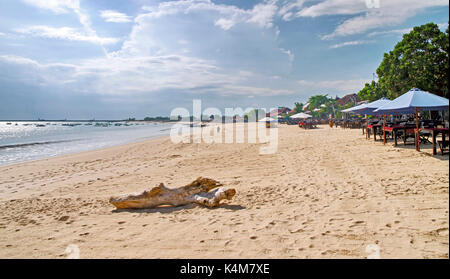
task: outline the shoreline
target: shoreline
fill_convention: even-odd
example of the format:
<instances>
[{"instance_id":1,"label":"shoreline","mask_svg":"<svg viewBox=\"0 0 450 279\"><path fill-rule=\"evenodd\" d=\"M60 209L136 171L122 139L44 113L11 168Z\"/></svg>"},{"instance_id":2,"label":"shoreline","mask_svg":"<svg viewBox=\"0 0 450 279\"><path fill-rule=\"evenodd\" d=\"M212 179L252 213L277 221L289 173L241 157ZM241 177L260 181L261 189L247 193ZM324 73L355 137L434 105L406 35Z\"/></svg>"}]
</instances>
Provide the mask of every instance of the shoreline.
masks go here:
<instances>
[{"instance_id":1,"label":"shoreline","mask_svg":"<svg viewBox=\"0 0 450 279\"><path fill-rule=\"evenodd\" d=\"M45 161L52 159L57 159L63 157L72 156L80 154L93 152L97 151L106 150L113 148L139 143L156 140L162 138L167 138L170 136L168 135L161 135L148 139L143 139L126 143L123 143L107 147L102 147L89 150L81 151L76 151L72 153L63 154L37 159L30 160L21 162L17 162L9 164L0 165L0 170L1 172L1 168L25 164L34 162Z\"/></svg>"},{"instance_id":2,"label":"shoreline","mask_svg":"<svg viewBox=\"0 0 450 279\"><path fill-rule=\"evenodd\" d=\"M165 132L166 131L170 130L170 126L169 128L164 128L158 131L160 132L164 131L164 134L149 135L145 137L130 139L126 142L118 143L112 143L112 145L106 146L95 146L86 148L80 150L70 151L60 154L53 155L43 154L37 156L38 158L31 159L26 159L23 161L15 161L11 163L0 164L0 167L4 166L8 166L18 164L35 161L44 160L51 158L56 158L62 156L71 155L79 153L88 152L103 149L109 148L126 144L146 141L161 137L169 136L170 134L169 132ZM39 145L55 144L67 142L67 143L79 141L81 139L64 139L62 140L52 140L36 141L16 143L12 144L8 144L0 146L0 150L5 149L21 147L25 147Z\"/></svg>"},{"instance_id":3,"label":"shoreline","mask_svg":"<svg viewBox=\"0 0 450 279\"><path fill-rule=\"evenodd\" d=\"M259 144L238 143L230 144L173 144L167 136L100 149L10 165L0 167L0 258L66 258L65 249L72 244L79 246L82 258L366 258L366 245L379 245L381 258L448 258L448 169L449 165L448 156L431 157L414 150L366 140L359 130L331 129L325 125L316 130L304 130L294 126L280 126L278 152L270 155L258 155ZM162 183L169 187L183 186L201 176L218 180L227 188L236 188L237 194L232 200L215 209L193 206L168 207L152 209L118 211L108 202L109 197L141 191Z\"/></svg>"}]
</instances>

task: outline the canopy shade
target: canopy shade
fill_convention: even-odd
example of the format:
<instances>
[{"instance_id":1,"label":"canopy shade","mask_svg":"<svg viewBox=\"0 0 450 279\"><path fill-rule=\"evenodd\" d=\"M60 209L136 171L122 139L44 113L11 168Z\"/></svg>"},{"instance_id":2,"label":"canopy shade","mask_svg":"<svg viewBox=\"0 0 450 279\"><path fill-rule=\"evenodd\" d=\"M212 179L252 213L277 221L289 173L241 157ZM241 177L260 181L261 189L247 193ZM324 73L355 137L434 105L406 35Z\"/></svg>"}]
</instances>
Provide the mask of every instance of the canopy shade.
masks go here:
<instances>
[{"instance_id":1,"label":"canopy shade","mask_svg":"<svg viewBox=\"0 0 450 279\"><path fill-rule=\"evenodd\" d=\"M358 105L354 107L352 107L341 111L344 113L350 113L355 112L362 109L366 108L367 104L360 104L362 105Z\"/></svg>"},{"instance_id":2,"label":"canopy shade","mask_svg":"<svg viewBox=\"0 0 450 279\"><path fill-rule=\"evenodd\" d=\"M374 112L378 108L391 102L388 98L382 98L378 100L370 103L360 105L342 111L342 112L347 113L351 113L363 115L361 114L370 114L368 115L375 114L379 114Z\"/></svg>"},{"instance_id":3,"label":"canopy shade","mask_svg":"<svg viewBox=\"0 0 450 279\"><path fill-rule=\"evenodd\" d=\"M449 100L445 98L435 95L417 88L414 88L392 101L387 104L380 107L373 112L378 113L414 113L416 108L419 110L449 110Z\"/></svg>"},{"instance_id":4,"label":"canopy shade","mask_svg":"<svg viewBox=\"0 0 450 279\"><path fill-rule=\"evenodd\" d=\"M308 114L304 113L300 113L296 114L289 117L292 118L297 119L295 118L301 119L312 118L312 116Z\"/></svg>"},{"instance_id":5,"label":"canopy shade","mask_svg":"<svg viewBox=\"0 0 450 279\"><path fill-rule=\"evenodd\" d=\"M392 102L392 101L384 97L376 101L370 103L365 106L367 107L363 109L358 111L359 114L366 114L370 115L375 114L380 114L383 112L376 112L376 108L377 109Z\"/></svg>"}]
</instances>

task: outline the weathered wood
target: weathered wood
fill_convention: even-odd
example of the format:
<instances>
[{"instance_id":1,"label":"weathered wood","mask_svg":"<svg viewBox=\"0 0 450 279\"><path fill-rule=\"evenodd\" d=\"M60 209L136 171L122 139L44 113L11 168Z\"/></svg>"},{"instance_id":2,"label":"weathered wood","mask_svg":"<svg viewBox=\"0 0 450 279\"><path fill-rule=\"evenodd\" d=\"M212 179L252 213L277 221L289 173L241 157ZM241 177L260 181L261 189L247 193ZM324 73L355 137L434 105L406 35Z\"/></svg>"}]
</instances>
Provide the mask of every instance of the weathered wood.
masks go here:
<instances>
[{"instance_id":1,"label":"weathered wood","mask_svg":"<svg viewBox=\"0 0 450 279\"><path fill-rule=\"evenodd\" d=\"M213 179L203 178L200 177L188 185L178 188L172 189L168 188L162 183L158 186L138 194L132 194L121 197L111 197L109 202L119 209L133 208L135 209L152 208L164 205L180 206L191 203L195 203L210 207L217 207L222 199L231 200L236 193L235 189L217 188L223 185ZM210 191L215 188L215 190Z\"/></svg>"}]
</instances>

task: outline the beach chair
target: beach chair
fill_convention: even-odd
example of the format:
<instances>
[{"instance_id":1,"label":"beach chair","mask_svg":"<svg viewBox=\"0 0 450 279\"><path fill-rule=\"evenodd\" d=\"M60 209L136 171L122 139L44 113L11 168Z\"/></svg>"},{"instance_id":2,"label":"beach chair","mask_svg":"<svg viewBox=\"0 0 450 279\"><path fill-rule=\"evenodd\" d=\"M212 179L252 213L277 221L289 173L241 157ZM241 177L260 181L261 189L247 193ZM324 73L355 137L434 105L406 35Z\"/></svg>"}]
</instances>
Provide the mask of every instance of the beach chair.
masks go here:
<instances>
[{"instance_id":1,"label":"beach chair","mask_svg":"<svg viewBox=\"0 0 450 279\"><path fill-rule=\"evenodd\" d=\"M415 140L415 135L410 129L405 135L404 130L399 130L397 133L397 137L403 140L404 144L406 145L408 141L408 139L413 139L414 142Z\"/></svg>"},{"instance_id":2,"label":"beach chair","mask_svg":"<svg viewBox=\"0 0 450 279\"><path fill-rule=\"evenodd\" d=\"M450 140L444 140L446 141L441 140L436 142L438 143L438 144L441 151L441 155L444 155L444 151L448 151L446 152L449 153L449 148Z\"/></svg>"},{"instance_id":3,"label":"beach chair","mask_svg":"<svg viewBox=\"0 0 450 279\"><path fill-rule=\"evenodd\" d=\"M431 135L431 133L426 131L420 131L419 134L419 139L421 143L426 144L428 143L431 144L431 140L430 142L429 138Z\"/></svg>"},{"instance_id":4,"label":"beach chair","mask_svg":"<svg viewBox=\"0 0 450 279\"><path fill-rule=\"evenodd\" d=\"M431 142L428 138L432 136L431 132L427 131L419 131L419 139L421 143L426 144L428 143L431 144ZM428 120L424 120L420 123L420 127L423 128L433 128L434 126L434 125L433 121Z\"/></svg>"}]
</instances>

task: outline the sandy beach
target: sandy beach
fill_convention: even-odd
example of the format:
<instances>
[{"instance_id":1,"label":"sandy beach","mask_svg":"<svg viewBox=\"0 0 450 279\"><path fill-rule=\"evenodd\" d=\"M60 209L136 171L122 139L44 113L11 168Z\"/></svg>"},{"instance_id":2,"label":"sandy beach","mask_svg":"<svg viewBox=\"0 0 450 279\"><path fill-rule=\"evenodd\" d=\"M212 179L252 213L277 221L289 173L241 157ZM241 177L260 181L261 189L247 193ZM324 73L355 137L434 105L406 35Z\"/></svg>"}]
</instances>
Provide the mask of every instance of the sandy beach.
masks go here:
<instances>
[{"instance_id":1,"label":"sandy beach","mask_svg":"<svg viewBox=\"0 0 450 279\"><path fill-rule=\"evenodd\" d=\"M449 155L430 156L429 148L420 153L415 151L413 146L403 147L366 140L359 129L352 130L323 126L309 131L284 125L279 128L278 152L271 155L259 155L260 144L173 144L168 137L77 154L0 167L0 258L67 258L66 248L73 243L80 248L80 258L366 258L377 249L381 258L448 258L449 238ZM110 197L144 190L163 182L169 187L184 186L200 176L218 180L228 188L236 188L237 195L215 210L193 205L170 208L117 211L108 201Z\"/></svg>"}]
</instances>

